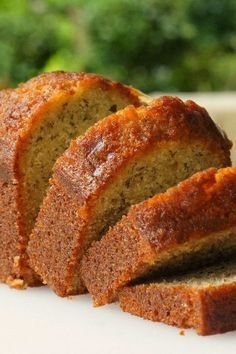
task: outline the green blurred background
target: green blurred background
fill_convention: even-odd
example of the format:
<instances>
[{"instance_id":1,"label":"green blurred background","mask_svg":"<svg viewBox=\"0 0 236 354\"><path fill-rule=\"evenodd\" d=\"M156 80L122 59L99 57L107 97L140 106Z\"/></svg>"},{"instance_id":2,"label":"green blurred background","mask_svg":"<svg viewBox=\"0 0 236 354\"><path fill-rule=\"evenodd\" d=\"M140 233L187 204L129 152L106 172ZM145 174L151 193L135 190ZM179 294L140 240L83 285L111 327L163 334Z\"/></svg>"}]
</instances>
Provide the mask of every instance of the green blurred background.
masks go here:
<instances>
[{"instance_id":1,"label":"green blurred background","mask_svg":"<svg viewBox=\"0 0 236 354\"><path fill-rule=\"evenodd\" d=\"M154 91L225 91L236 90L236 0L44 0L0 0L0 87L13 86L43 71L60 70L68 70L97 72L135 86L147 92Z\"/></svg>"}]
</instances>

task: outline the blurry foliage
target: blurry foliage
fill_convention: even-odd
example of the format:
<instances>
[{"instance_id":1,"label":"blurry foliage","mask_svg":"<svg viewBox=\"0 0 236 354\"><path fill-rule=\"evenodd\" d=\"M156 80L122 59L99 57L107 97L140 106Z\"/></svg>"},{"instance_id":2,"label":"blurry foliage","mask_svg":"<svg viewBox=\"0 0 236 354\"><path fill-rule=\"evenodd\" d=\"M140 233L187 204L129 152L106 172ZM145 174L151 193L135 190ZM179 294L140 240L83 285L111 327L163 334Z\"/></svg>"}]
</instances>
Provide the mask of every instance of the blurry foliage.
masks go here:
<instances>
[{"instance_id":1,"label":"blurry foliage","mask_svg":"<svg viewBox=\"0 0 236 354\"><path fill-rule=\"evenodd\" d=\"M13 85L43 71L58 70L58 69L97 72L136 86L146 91L159 90L167 91L218 90L236 90L236 0L68 0L0 0L0 85Z\"/></svg>"}]
</instances>

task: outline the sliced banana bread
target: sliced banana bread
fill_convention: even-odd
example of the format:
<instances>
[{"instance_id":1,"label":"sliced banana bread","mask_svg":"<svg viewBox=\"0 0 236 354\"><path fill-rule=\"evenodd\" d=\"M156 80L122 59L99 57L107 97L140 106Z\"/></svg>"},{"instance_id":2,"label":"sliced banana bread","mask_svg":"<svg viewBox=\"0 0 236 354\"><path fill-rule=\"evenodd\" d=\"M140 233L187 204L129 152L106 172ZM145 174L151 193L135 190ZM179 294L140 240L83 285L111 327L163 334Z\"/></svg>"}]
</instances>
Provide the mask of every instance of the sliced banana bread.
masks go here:
<instances>
[{"instance_id":1,"label":"sliced banana bread","mask_svg":"<svg viewBox=\"0 0 236 354\"><path fill-rule=\"evenodd\" d=\"M160 279L151 283L127 287L120 291L119 298L121 308L125 311L130 313L150 320L162 322L182 328L195 328L199 335L210 335L229 331L236 330L236 260L234 260L216 265L199 271L173 278Z\"/></svg>"},{"instance_id":2,"label":"sliced banana bread","mask_svg":"<svg viewBox=\"0 0 236 354\"><path fill-rule=\"evenodd\" d=\"M84 288L79 272L81 258L92 241L100 239L107 231L109 227L115 224L127 211L130 206L172 186L197 171L213 166L225 166L230 164L229 151L231 144L221 133L208 115L206 111L190 101L184 103L180 99L169 97L164 97L154 101L146 107L135 108L130 106L117 113L105 118L87 131L83 137L72 142L70 147L56 163L50 189L44 201L29 243L28 251L30 256L30 264L46 283L62 296L84 292ZM106 265L106 248L96 258L94 252L88 262L87 274L84 278L90 287L90 281L100 282L96 278L97 258L101 264L101 270L103 266L112 267L112 263ZM113 248L119 258L120 251ZM85 261L84 274L87 267ZM127 251L129 246L127 237Z\"/></svg>"},{"instance_id":3,"label":"sliced banana bread","mask_svg":"<svg viewBox=\"0 0 236 354\"><path fill-rule=\"evenodd\" d=\"M68 146L71 139L82 133L92 124L107 115L130 104L138 106L140 102L138 92L121 84L107 80L97 75L81 73L54 72L41 75L21 85L16 89L1 91L0 96L0 281L8 282L11 286L22 287L26 283L34 285L39 281L28 266L28 259L26 248L29 236L39 209L40 204L47 188L52 167L56 159Z\"/></svg>"},{"instance_id":4,"label":"sliced banana bread","mask_svg":"<svg viewBox=\"0 0 236 354\"><path fill-rule=\"evenodd\" d=\"M149 277L155 274L162 274L173 273L212 262L217 258L225 257L236 252L236 168L212 169L198 173L171 189L131 208L128 214L107 233L100 242L96 242L88 251L82 262L81 273L85 285L93 297L95 305L99 306L112 301L116 299L117 291L132 281Z\"/></svg>"}]
</instances>

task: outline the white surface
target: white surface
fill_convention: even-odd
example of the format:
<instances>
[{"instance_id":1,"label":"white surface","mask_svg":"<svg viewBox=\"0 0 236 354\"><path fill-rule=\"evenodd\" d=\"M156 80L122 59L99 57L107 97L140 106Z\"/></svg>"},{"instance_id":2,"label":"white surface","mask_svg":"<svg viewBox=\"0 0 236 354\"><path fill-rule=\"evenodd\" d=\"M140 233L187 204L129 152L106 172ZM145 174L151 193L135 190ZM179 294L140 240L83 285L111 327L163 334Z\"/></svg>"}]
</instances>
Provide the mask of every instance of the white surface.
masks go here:
<instances>
[{"instance_id":1,"label":"white surface","mask_svg":"<svg viewBox=\"0 0 236 354\"><path fill-rule=\"evenodd\" d=\"M200 337L192 330L185 331L185 336L180 336L178 329L138 318L122 312L116 304L94 309L88 295L75 297L71 300L57 297L46 287L16 291L2 284L0 288L0 318L1 322L0 335L0 354L78 354L147 354L223 354L235 354L236 349L236 331L222 335L207 337ZM226 119L218 118L232 138L236 138L236 116L231 116Z\"/></svg>"},{"instance_id":2,"label":"white surface","mask_svg":"<svg viewBox=\"0 0 236 354\"><path fill-rule=\"evenodd\" d=\"M48 288L44 287L19 291L11 289L1 284L0 289L1 316L0 353L5 354L99 354L200 354L220 353L235 354L236 334L235 332L209 337L198 337L193 330L185 330L185 336L180 336L178 329L138 318L122 312L117 305L113 304L100 308L93 309L88 295L78 296L71 300L67 299L62 299L54 295Z\"/></svg>"}]
</instances>

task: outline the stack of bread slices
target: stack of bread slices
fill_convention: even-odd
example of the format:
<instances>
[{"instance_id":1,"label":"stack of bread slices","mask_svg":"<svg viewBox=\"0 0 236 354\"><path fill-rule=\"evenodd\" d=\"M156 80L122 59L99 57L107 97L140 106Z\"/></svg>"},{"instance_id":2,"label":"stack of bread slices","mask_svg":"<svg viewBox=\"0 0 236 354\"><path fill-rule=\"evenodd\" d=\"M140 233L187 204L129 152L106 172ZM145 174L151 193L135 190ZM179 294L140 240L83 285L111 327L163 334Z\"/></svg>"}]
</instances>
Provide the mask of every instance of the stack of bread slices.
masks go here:
<instances>
[{"instance_id":1,"label":"stack of bread slices","mask_svg":"<svg viewBox=\"0 0 236 354\"><path fill-rule=\"evenodd\" d=\"M164 96L154 100L135 89L94 74L54 72L38 76L14 89L0 91L0 280L15 288L46 284L61 296L80 294L88 290L97 306L118 300L123 310L147 319L163 322L183 328L194 327L202 336L236 329L236 168L231 167L230 152L232 144L210 117L205 109L190 101L184 102L176 97Z\"/></svg>"}]
</instances>

